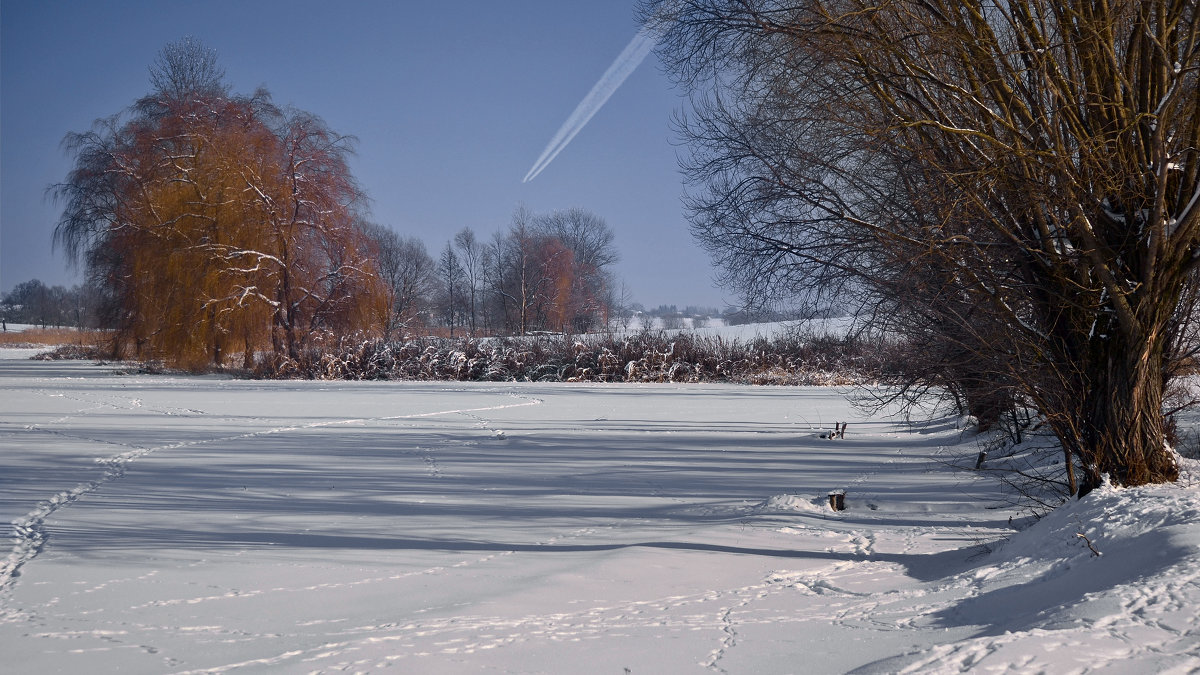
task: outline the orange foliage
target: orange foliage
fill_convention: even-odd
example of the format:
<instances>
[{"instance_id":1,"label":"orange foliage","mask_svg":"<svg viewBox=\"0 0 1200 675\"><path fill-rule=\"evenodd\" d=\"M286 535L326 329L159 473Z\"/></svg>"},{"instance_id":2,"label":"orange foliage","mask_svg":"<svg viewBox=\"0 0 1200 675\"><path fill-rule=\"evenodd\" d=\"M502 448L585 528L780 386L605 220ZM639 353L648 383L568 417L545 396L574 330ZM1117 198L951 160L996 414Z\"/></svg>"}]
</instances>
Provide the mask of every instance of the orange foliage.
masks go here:
<instances>
[{"instance_id":1,"label":"orange foliage","mask_svg":"<svg viewBox=\"0 0 1200 675\"><path fill-rule=\"evenodd\" d=\"M136 356L161 358L185 367L222 366L236 353L247 366L255 352L272 348L277 355L294 358L317 334L376 330L382 325L386 294L354 216L361 197L345 162L346 140L330 132L319 119L304 113L281 114L263 95L250 99L211 95L166 102L115 130L114 137L95 140L112 143L99 168L113 176L101 184L113 204L92 244L106 248L107 282L118 291L125 318L121 335L133 346Z\"/></svg>"},{"instance_id":2,"label":"orange foliage","mask_svg":"<svg viewBox=\"0 0 1200 675\"><path fill-rule=\"evenodd\" d=\"M548 283L547 304L546 311L548 328L561 331L566 328L575 311L572 301L572 291L574 284L574 254L558 238L547 238L542 245L542 257L544 261L541 271Z\"/></svg>"}]
</instances>

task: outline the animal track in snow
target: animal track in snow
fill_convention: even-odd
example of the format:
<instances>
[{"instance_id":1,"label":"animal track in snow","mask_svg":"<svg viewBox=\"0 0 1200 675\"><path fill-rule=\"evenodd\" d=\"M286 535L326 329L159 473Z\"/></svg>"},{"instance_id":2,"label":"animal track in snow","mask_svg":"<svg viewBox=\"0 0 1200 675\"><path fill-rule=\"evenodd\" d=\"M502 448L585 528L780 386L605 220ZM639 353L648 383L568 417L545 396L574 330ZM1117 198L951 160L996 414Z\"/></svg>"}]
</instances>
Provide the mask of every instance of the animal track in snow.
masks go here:
<instances>
[{"instance_id":1,"label":"animal track in snow","mask_svg":"<svg viewBox=\"0 0 1200 675\"><path fill-rule=\"evenodd\" d=\"M521 403L375 417L331 420L284 426L233 435L143 447L117 442L77 437L47 429L42 425L28 425L26 430L48 433L127 448L127 451L95 459L96 463L104 469L101 476L57 493L40 503L32 510L12 521L11 550L0 563L0 618L9 618L13 612L7 608L9 597L22 567L37 557L46 544L45 520L65 506L75 502L107 483L124 477L127 464L156 452L260 437L295 431L368 422L423 418L539 405L543 402L536 398L515 396L522 399ZM63 397L90 403L95 406L57 419L63 423L84 412L109 407L120 409L131 409L111 401L96 402L63 395ZM432 458L426 463L435 475L440 475L440 468ZM138 411L144 410L165 414L160 410L142 408Z\"/></svg>"}]
</instances>

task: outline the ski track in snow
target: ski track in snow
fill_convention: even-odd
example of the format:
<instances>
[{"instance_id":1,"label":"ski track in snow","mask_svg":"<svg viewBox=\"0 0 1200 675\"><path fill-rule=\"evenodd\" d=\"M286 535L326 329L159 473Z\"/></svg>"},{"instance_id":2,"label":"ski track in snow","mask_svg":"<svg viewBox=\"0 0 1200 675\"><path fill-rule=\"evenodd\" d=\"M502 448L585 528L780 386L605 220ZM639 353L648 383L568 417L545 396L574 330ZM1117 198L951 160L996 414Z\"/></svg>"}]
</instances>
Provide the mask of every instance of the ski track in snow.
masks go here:
<instances>
[{"instance_id":1,"label":"ski track in snow","mask_svg":"<svg viewBox=\"0 0 1200 675\"><path fill-rule=\"evenodd\" d=\"M508 394L524 401L516 403L467 409L456 409L387 416L350 418L276 427L264 430L200 440L171 443L150 447L140 447L115 441L96 439L56 430L48 427L66 423L74 418L105 408L130 410L135 408L160 415L178 415L183 414L207 416L204 411L180 408L144 408L139 399L117 399L94 402L81 397L57 393L38 393L92 404L45 423L25 426L24 431L42 433L100 444L115 445L129 449L117 454L95 458L94 462L104 469L101 476L57 493L39 503L35 509L12 521L12 549L0 565L0 620L11 619L7 600L24 566L37 557L46 544L45 521L51 515L107 484L124 476L127 465L152 453L253 438L290 432L361 423L462 415L491 424L474 413L541 405L540 399ZM440 469L430 449L419 449L431 476L440 476Z\"/></svg>"}]
</instances>

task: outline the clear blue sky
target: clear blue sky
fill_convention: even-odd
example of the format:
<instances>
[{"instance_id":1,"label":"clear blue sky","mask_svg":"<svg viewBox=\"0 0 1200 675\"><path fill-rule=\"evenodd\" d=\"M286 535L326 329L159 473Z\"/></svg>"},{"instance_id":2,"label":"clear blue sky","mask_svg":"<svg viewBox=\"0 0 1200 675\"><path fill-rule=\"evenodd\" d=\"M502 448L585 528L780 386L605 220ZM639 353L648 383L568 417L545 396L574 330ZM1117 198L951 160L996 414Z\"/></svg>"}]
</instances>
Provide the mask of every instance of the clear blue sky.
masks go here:
<instances>
[{"instance_id":1,"label":"clear blue sky","mask_svg":"<svg viewBox=\"0 0 1200 675\"><path fill-rule=\"evenodd\" d=\"M518 204L537 211L580 206L603 216L614 230L622 258L617 271L641 303L722 306L736 297L713 287L710 260L692 241L682 212L677 140L670 119L682 102L652 54L548 168L528 184L521 181L551 137L637 31L633 0L459 0L455 2L262 0L218 1L124 1L1 0L0 5L0 290L36 276L49 284L74 284L79 278L50 247L59 211L45 196L46 186L63 180L71 164L59 145L66 132L87 130L95 119L117 113L149 90L147 69L164 44L189 35L216 49L234 92L247 93L266 85L276 101L321 115L333 129L360 139L352 170L372 199L371 217L401 233L420 236L434 254L457 230L470 225L482 238L507 225Z\"/></svg>"}]
</instances>

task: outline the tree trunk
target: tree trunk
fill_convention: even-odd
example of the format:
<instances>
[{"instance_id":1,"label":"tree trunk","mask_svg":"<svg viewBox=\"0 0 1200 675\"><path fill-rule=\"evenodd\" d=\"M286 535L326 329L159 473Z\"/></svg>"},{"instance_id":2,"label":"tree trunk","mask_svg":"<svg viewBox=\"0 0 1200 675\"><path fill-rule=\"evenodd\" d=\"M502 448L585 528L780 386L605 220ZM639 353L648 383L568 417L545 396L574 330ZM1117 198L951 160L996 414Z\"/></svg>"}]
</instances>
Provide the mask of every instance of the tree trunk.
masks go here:
<instances>
[{"instance_id":1,"label":"tree trunk","mask_svg":"<svg viewBox=\"0 0 1200 675\"><path fill-rule=\"evenodd\" d=\"M1014 403L1011 391L1003 384L996 382L996 378L980 377L962 374L958 378L958 386L965 401L967 412L976 419L978 432L989 431L999 423L1003 415L1013 410Z\"/></svg>"},{"instance_id":2,"label":"tree trunk","mask_svg":"<svg viewBox=\"0 0 1200 675\"><path fill-rule=\"evenodd\" d=\"M1115 483L1124 486L1173 481L1178 478L1179 468L1174 458L1166 449L1164 435L1162 370L1163 364L1163 344L1158 332L1150 332L1149 336L1134 341L1115 336L1104 343L1098 351L1090 387L1085 394L1084 459L1086 479L1080 490L1081 496L1097 485L1106 473Z\"/></svg>"},{"instance_id":3,"label":"tree trunk","mask_svg":"<svg viewBox=\"0 0 1200 675\"><path fill-rule=\"evenodd\" d=\"M291 280L286 244L281 257L284 262L281 269L279 297L280 305L276 315L281 318L286 350L288 358L294 362L299 359L295 327L297 311L296 304L292 299Z\"/></svg>"},{"instance_id":4,"label":"tree trunk","mask_svg":"<svg viewBox=\"0 0 1200 675\"><path fill-rule=\"evenodd\" d=\"M254 347L249 328L248 325L244 332L244 343L243 368L248 371L253 369L254 363Z\"/></svg>"},{"instance_id":5,"label":"tree trunk","mask_svg":"<svg viewBox=\"0 0 1200 675\"><path fill-rule=\"evenodd\" d=\"M221 369L223 360L222 337L217 324L217 316L216 309L210 306L207 311L208 315L208 325L213 334L212 354L214 367Z\"/></svg>"},{"instance_id":6,"label":"tree trunk","mask_svg":"<svg viewBox=\"0 0 1200 675\"><path fill-rule=\"evenodd\" d=\"M297 313L295 303L289 302L286 308L286 320L285 331L288 355L291 360L295 361L299 360L298 344L295 327L296 315Z\"/></svg>"}]
</instances>

